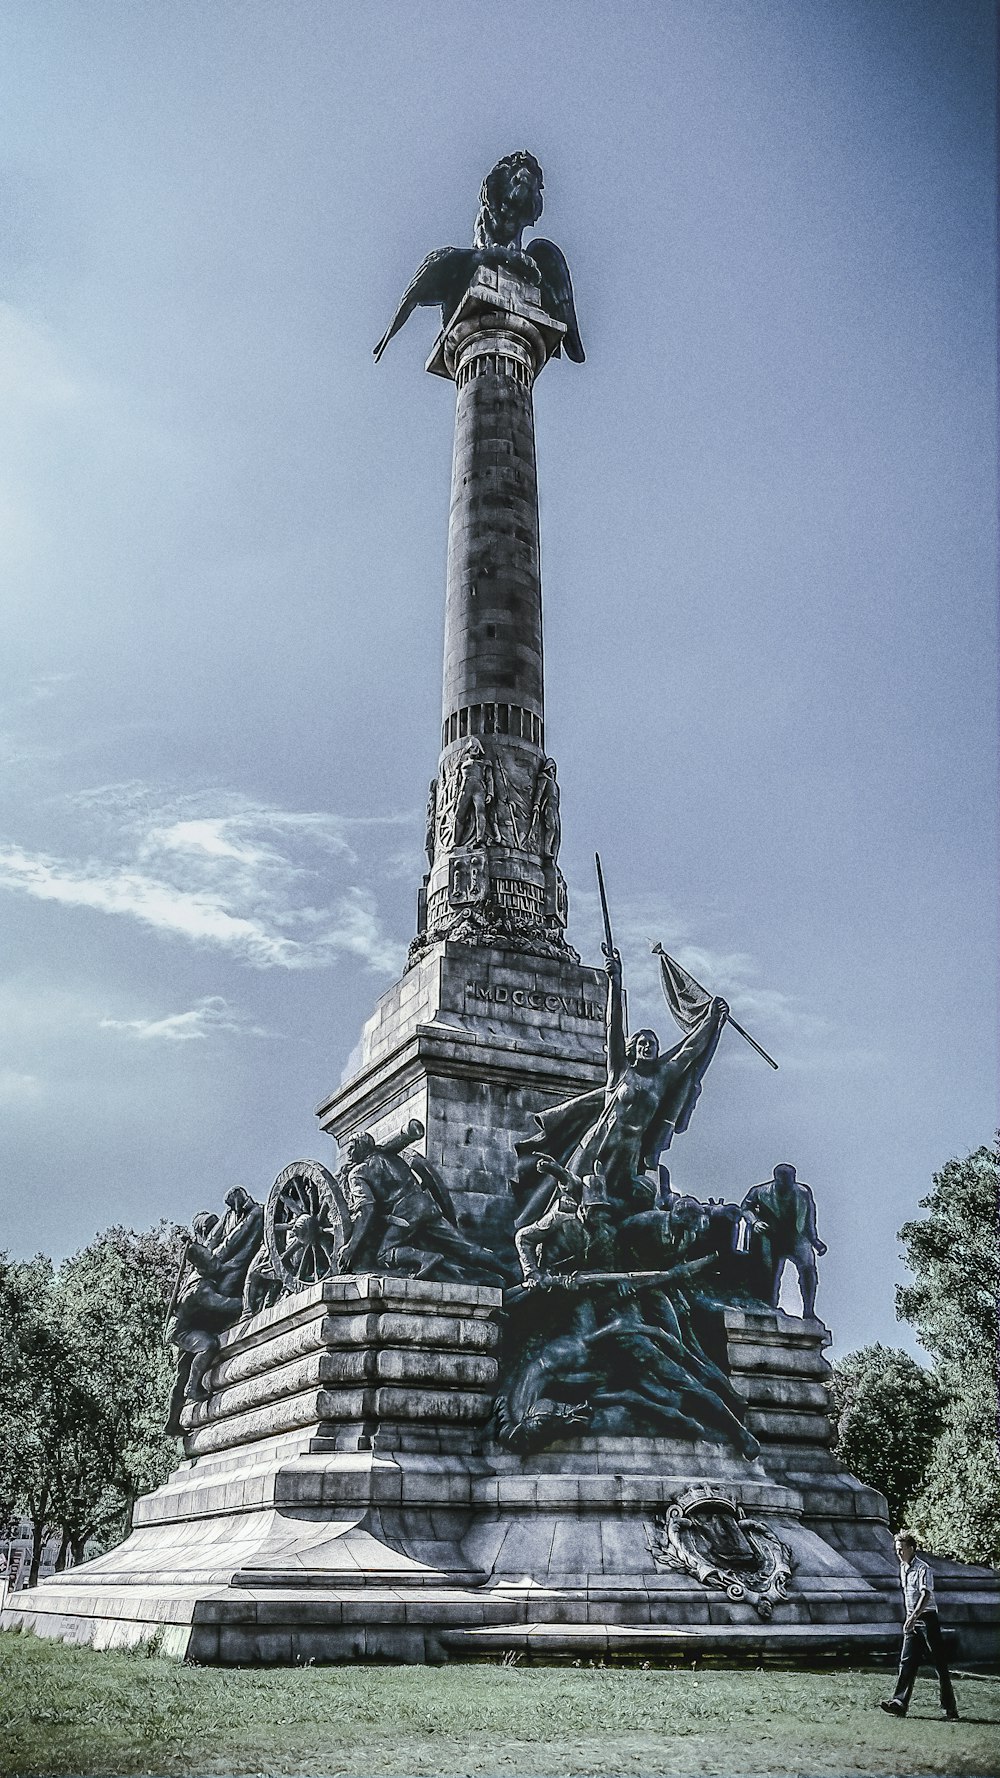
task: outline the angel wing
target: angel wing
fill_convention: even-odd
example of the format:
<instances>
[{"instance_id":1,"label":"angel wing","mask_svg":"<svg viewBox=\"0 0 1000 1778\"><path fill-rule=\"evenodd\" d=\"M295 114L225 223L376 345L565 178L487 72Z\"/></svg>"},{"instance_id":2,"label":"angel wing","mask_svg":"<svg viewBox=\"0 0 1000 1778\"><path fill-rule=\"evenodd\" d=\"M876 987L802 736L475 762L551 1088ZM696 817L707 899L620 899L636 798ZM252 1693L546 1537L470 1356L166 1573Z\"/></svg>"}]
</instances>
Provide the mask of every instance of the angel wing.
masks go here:
<instances>
[{"instance_id":1,"label":"angel wing","mask_svg":"<svg viewBox=\"0 0 1000 1778\"><path fill-rule=\"evenodd\" d=\"M447 322L467 289L480 259L474 249L443 248L432 251L422 262L399 304L388 329L373 350L373 357L377 363L389 342L405 323L416 307L441 305L443 323Z\"/></svg>"},{"instance_id":2,"label":"angel wing","mask_svg":"<svg viewBox=\"0 0 1000 1778\"><path fill-rule=\"evenodd\" d=\"M568 264L561 250L549 240L539 237L527 244L524 251L537 264L541 277L541 298L544 309L556 320L564 324L568 330L561 344L568 357L575 363L584 363L585 355L577 323L572 283Z\"/></svg>"}]
</instances>

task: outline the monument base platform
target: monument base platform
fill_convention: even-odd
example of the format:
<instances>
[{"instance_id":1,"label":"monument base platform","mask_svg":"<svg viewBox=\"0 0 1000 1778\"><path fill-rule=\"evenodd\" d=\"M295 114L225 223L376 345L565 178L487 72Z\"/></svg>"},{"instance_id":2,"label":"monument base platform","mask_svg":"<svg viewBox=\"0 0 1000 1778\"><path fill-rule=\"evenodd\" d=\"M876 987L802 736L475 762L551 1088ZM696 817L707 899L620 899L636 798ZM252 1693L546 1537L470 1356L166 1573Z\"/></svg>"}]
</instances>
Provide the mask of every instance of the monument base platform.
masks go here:
<instances>
[{"instance_id":1,"label":"monument base platform","mask_svg":"<svg viewBox=\"0 0 1000 1778\"><path fill-rule=\"evenodd\" d=\"M150 1641L177 1658L230 1665L497 1659L512 1651L530 1660L827 1662L890 1658L899 1646L898 1573L882 1497L839 1470L830 1452L823 1325L768 1312L726 1311L729 1365L762 1451L752 1462L717 1444L648 1437L577 1437L525 1458L500 1449L489 1434L503 1299L496 1290L378 1277L333 1280L282 1301L225 1336L208 1402L186 1409L185 1460L163 1486L137 1503L132 1534L118 1549L15 1596L2 1624L104 1648ZM751 1602L664 1561L663 1525L691 1496L721 1498L781 1542L791 1558L787 1588L763 1617ZM966 1660L996 1658L1000 1578L991 1570L934 1562L942 1614Z\"/></svg>"}]
</instances>

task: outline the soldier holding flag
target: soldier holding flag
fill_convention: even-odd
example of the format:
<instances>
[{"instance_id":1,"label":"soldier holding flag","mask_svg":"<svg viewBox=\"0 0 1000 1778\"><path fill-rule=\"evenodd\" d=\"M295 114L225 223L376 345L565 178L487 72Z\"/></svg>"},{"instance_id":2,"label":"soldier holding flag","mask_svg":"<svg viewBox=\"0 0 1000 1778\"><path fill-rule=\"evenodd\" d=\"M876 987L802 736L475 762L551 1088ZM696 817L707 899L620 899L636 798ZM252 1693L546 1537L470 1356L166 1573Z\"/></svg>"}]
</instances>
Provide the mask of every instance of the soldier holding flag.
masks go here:
<instances>
[{"instance_id":1,"label":"soldier holding flag","mask_svg":"<svg viewBox=\"0 0 1000 1778\"><path fill-rule=\"evenodd\" d=\"M651 1029L641 1029L627 1040L625 1036L621 957L614 947L605 955L609 984L607 1015L607 1077L601 1114L581 1136L569 1163L570 1171L584 1176L603 1166L610 1193L626 1198L632 1177L652 1165L669 1145L676 1130L686 1130L730 1008L722 998L713 998L681 1043L661 1055L658 1037Z\"/></svg>"},{"instance_id":2,"label":"soldier holding flag","mask_svg":"<svg viewBox=\"0 0 1000 1778\"><path fill-rule=\"evenodd\" d=\"M537 1114L538 1134L516 1145L522 1164L541 1154L550 1156L578 1177L603 1172L610 1200L627 1212L636 1207L635 1177L654 1164L677 1132L687 1129L703 1080L729 1013L727 1002L717 997L707 1000L700 1018L692 1022L683 1041L661 1055L657 1034L645 1028L626 1038L621 956L613 943L603 892L606 938L603 949L609 981L607 1008L607 1079L604 1088L584 1094L566 1103Z\"/></svg>"}]
</instances>

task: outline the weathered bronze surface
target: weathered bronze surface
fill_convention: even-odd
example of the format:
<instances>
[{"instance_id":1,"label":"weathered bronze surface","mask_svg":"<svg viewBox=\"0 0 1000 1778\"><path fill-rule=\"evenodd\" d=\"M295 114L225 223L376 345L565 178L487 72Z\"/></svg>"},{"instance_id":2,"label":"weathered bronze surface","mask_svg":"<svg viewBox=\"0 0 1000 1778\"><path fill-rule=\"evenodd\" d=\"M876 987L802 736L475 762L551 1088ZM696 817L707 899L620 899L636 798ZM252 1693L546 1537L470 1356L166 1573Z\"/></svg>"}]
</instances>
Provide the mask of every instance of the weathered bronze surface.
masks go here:
<instances>
[{"instance_id":1,"label":"weathered bronze surface","mask_svg":"<svg viewBox=\"0 0 1000 1778\"><path fill-rule=\"evenodd\" d=\"M766 1281L766 1299L773 1308L778 1306L782 1274L787 1260L796 1268L802 1300L802 1314L807 1319L814 1318L817 1283L816 1257L824 1255L828 1249L817 1233L815 1201L810 1187L797 1179L795 1166L780 1164L774 1167L772 1180L752 1187L743 1200L742 1209L748 1215L753 1233L754 1248Z\"/></svg>"},{"instance_id":2,"label":"weathered bronze surface","mask_svg":"<svg viewBox=\"0 0 1000 1778\"><path fill-rule=\"evenodd\" d=\"M543 206L543 174L537 160L525 150L503 157L488 173L482 187L471 249L446 247L434 250L424 259L398 305L395 315L372 353L377 363L390 341L418 306L440 306L443 325L448 323L480 267L504 267L538 288L540 306L567 330L563 344L568 358L583 363L585 354L579 334L569 268L559 248L544 238L536 238L522 248L522 232L538 220Z\"/></svg>"}]
</instances>

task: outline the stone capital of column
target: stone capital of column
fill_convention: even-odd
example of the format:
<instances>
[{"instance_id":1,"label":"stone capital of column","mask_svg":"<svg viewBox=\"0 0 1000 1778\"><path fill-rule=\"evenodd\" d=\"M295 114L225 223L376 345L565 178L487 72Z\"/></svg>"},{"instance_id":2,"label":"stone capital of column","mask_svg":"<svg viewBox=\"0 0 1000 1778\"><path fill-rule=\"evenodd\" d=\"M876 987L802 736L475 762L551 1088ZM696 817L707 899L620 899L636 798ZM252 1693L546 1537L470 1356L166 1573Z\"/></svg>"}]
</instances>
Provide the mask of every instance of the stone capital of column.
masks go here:
<instances>
[{"instance_id":1,"label":"stone capital of column","mask_svg":"<svg viewBox=\"0 0 1000 1778\"><path fill-rule=\"evenodd\" d=\"M503 267L482 266L478 271L461 302L436 341L425 367L428 372L453 381L472 341L484 334L507 335L529 350L533 366L533 375L537 375L557 349L566 333L565 326L551 317L539 304L537 287Z\"/></svg>"}]
</instances>

